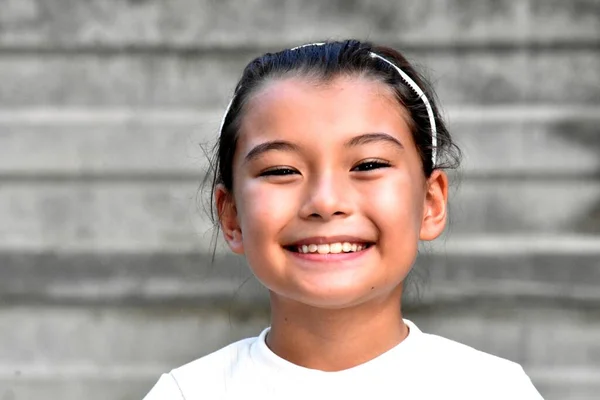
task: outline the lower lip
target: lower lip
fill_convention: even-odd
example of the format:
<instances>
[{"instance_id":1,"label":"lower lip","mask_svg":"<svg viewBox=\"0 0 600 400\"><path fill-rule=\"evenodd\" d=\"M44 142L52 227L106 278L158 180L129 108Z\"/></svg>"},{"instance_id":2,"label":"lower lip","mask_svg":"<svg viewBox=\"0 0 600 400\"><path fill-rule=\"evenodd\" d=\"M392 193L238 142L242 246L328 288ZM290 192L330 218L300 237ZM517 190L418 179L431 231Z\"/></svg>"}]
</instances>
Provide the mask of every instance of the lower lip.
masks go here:
<instances>
[{"instance_id":1,"label":"lower lip","mask_svg":"<svg viewBox=\"0 0 600 400\"><path fill-rule=\"evenodd\" d=\"M338 262L355 260L367 254L372 249L373 245L372 245L367 248L360 251L355 252L341 253L330 253L326 254L312 253L305 253L295 252L286 249L286 251L290 253L295 257L302 260L325 263L332 263Z\"/></svg>"}]
</instances>

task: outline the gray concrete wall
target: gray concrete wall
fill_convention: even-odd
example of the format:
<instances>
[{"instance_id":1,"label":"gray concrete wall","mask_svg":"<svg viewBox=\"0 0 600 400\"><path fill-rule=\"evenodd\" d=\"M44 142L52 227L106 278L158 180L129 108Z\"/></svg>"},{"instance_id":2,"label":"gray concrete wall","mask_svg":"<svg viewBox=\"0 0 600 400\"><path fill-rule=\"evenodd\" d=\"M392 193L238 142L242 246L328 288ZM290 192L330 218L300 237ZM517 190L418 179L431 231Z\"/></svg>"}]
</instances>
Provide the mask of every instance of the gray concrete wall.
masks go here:
<instances>
[{"instance_id":1,"label":"gray concrete wall","mask_svg":"<svg viewBox=\"0 0 600 400\"><path fill-rule=\"evenodd\" d=\"M140 399L161 373L237 339L256 334L268 321L265 294L240 260L218 247L216 263L210 263L211 227L199 206L198 189L207 163L197 143L211 143L241 68L256 54L326 38L363 37L397 47L418 63L435 84L453 133L466 154L460 180L451 195L452 226L445 238L422 248L405 313L426 331L440 334L523 364L546 399L597 399L600 388L600 27L600 0L289 1L125 0L0 0L0 393L0 399Z\"/></svg>"}]
</instances>

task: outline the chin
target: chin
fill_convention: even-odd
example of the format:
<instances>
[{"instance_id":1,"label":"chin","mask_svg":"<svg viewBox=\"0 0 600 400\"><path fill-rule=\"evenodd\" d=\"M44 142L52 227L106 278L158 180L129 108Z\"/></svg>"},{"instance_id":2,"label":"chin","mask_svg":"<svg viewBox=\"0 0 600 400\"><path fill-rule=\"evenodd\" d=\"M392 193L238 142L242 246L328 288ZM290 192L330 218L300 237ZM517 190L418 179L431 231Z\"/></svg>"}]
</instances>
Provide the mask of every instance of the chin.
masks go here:
<instances>
[{"instance_id":1,"label":"chin","mask_svg":"<svg viewBox=\"0 0 600 400\"><path fill-rule=\"evenodd\" d=\"M374 298L376 294L368 288L344 287L334 287L330 286L303 288L300 290L292 290L271 291L277 296L281 298L285 298L311 307L327 309L340 309L352 307L366 302Z\"/></svg>"}]
</instances>

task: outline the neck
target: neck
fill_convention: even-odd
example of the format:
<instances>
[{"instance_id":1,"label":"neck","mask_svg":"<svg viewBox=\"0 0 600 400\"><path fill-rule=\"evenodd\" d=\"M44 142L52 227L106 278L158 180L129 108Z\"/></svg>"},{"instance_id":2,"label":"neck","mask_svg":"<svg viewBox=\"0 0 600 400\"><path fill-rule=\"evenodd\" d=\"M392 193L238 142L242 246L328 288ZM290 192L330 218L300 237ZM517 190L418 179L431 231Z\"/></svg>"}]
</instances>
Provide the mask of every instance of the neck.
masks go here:
<instances>
[{"instance_id":1,"label":"neck","mask_svg":"<svg viewBox=\"0 0 600 400\"><path fill-rule=\"evenodd\" d=\"M326 371L338 371L354 367L373 359L389 350L404 340L408 334L408 327L403 323L400 300L402 293L402 286L385 298L349 308L337 309L325 309L306 305L287 299L283 299L271 292L271 329L267 337L267 344L275 354L295 364L308 368Z\"/></svg>"}]
</instances>

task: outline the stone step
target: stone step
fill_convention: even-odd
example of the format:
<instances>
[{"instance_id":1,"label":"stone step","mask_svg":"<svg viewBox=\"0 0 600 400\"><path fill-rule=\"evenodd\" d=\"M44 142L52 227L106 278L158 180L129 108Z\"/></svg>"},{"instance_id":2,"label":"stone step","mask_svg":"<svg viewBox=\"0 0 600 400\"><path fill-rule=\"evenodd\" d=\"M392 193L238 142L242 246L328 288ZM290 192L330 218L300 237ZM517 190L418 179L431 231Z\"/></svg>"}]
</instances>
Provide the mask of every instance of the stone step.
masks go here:
<instances>
[{"instance_id":1,"label":"stone step","mask_svg":"<svg viewBox=\"0 0 600 400\"><path fill-rule=\"evenodd\" d=\"M118 52L113 54L97 53L20 53L0 54L0 107L9 108L40 106L107 106L224 108L245 64L263 51L249 49L229 52L200 52L191 54L183 52L147 53ZM536 50L512 49L498 52L492 49L468 50L463 51L426 49L408 51L406 55L424 68L435 85L443 106L495 104L523 105L534 102L565 105L576 104L589 106L600 103L600 52L599 48L585 49L567 47L559 49L540 49Z\"/></svg>"},{"instance_id":2,"label":"stone step","mask_svg":"<svg viewBox=\"0 0 600 400\"><path fill-rule=\"evenodd\" d=\"M198 176L207 166L207 159L200 145L211 147L216 140L216 133L224 110L202 111L185 109L177 110L160 109L136 110L119 109L101 110L72 108L47 110L33 109L0 112L0 177L29 177L138 176L142 178L154 176ZM581 176L600 174L600 113L596 107L457 107L446 110L449 127L464 154L463 170L466 175Z\"/></svg>"},{"instance_id":3,"label":"stone step","mask_svg":"<svg viewBox=\"0 0 600 400\"><path fill-rule=\"evenodd\" d=\"M186 304L215 305L241 308L263 304L268 300L266 291L252 275L243 258L231 255L217 254L213 262L211 253L156 253L30 252L1 251L0 259L0 301L9 303L74 304ZM513 241L497 239L491 241L487 247L475 238L463 240L462 246L457 240L432 248L422 248L406 285L405 299L407 305L434 305L442 303L460 303L490 299L528 299L569 304L576 303L598 306L600 302L600 240L558 238L536 244L536 238L518 238Z\"/></svg>"},{"instance_id":4,"label":"stone step","mask_svg":"<svg viewBox=\"0 0 600 400\"><path fill-rule=\"evenodd\" d=\"M600 33L600 26L597 19L598 3L594 0L581 0L565 2L540 0L515 1L473 0L467 1L453 0L413 2L408 0L371 2L323 2L316 0L285 2L270 0L257 0L248 3L182 0L165 2L157 0L139 2L103 1L71 2L67 0L10 0L4 2L0 19L0 44L7 47L65 48L82 47L177 46L199 47L289 45L329 38L357 36L388 42L396 41L418 45L434 43L443 46L455 43L473 45L496 43L518 46L524 43L587 42L597 43Z\"/></svg>"},{"instance_id":5,"label":"stone step","mask_svg":"<svg viewBox=\"0 0 600 400\"><path fill-rule=\"evenodd\" d=\"M59 307L32 306L0 306L0 337L12 346L4 346L0 349L1 371L6 374L6 367L14 365L22 378L27 378L27 369L31 378L42 378L58 374L52 371L52 365L82 379L96 375L111 376L111 370L121 369L126 376L132 377L146 373L174 367L201 355L206 354L244 337L256 336L268 322L267 312L259 309L245 316L225 309L190 307L96 307L63 306ZM141 366L142 373L135 374L128 366ZM107 372L98 371L106 366Z\"/></svg>"},{"instance_id":6,"label":"stone step","mask_svg":"<svg viewBox=\"0 0 600 400\"><path fill-rule=\"evenodd\" d=\"M201 175L197 179L177 180L94 180L86 181L28 180L8 181L0 185L0 248L11 249L85 251L196 251L207 248L214 229L207 217L205 204L209 196L201 191ZM507 179L464 180L451 188L449 222L447 230L451 236L522 235L534 238L539 235L568 235L579 234L600 236L600 180L517 180Z\"/></svg>"},{"instance_id":7,"label":"stone step","mask_svg":"<svg viewBox=\"0 0 600 400\"><path fill-rule=\"evenodd\" d=\"M149 390L161 373L209 353L241 338L255 336L268 322L267 314L261 308L248 313L192 307L164 307L142 308L114 307L57 307L7 306L0 308L0 339L12 345L0 347L0 394L5 398L59 398L67 400L78 398L88 390L93 398L116 398L139 399ZM528 302L478 302L460 305L440 305L434 308L414 309L403 314L414 322L425 332L436 334L464 343L486 352L510 359L521 364L545 399L592 399L591 394L600 388L596 375L600 369L600 349L597 338L600 333L600 320L595 310L576 307L549 306Z\"/></svg>"}]
</instances>

